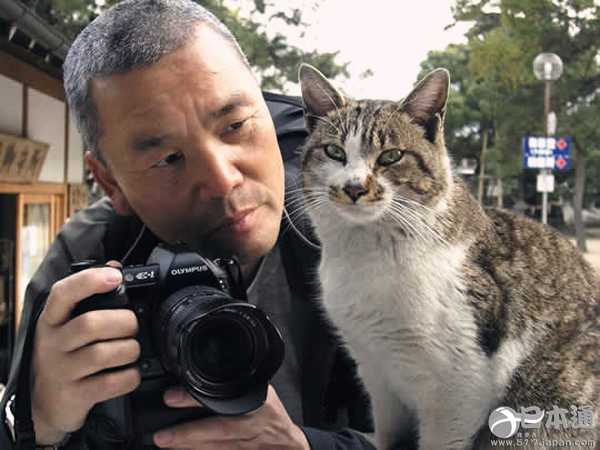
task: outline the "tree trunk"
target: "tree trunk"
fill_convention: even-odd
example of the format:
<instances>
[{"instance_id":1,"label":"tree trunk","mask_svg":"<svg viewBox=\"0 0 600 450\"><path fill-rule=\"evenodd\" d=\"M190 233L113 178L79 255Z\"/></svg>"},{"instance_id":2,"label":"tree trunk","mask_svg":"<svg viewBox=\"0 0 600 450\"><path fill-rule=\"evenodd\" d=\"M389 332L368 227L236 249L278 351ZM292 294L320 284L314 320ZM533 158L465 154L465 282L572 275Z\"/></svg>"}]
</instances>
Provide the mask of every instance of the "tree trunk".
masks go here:
<instances>
[{"instance_id":1,"label":"tree trunk","mask_svg":"<svg viewBox=\"0 0 600 450\"><path fill-rule=\"evenodd\" d=\"M485 127L482 131L482 145L480 159L480 165L478 185L478 193L477 197L479 202L483 207L483 193L484 187L485 167L484 158L487 147L488 139L488 131Z\"/></svg>"},{"instance_id":2,"label":"tree trunk","mask_svg":"<svg viewBox=\"0 0 600 450\"><path fill-rule=\"evenodd\" d=\"M501 178L497 178L497 193L498 195L497 200L497 204L498 208L503 208L503 181Z\"/></svg>"},{"instance_id":3,"label":"tree trunk","mask_svg":"<svg viewBox=\"0 0 600 450\"><path fill-rule=\"evenodd\" d=\"M578 249L582 252L586 252L587 250L585 234L585 227L582 216L583 199L585 186L586 174L586 164L585 157L579 152L578 152L575 165L575 189L573 203L574 201L574 224L576 241Z\"/></svg>"}]
</instances>

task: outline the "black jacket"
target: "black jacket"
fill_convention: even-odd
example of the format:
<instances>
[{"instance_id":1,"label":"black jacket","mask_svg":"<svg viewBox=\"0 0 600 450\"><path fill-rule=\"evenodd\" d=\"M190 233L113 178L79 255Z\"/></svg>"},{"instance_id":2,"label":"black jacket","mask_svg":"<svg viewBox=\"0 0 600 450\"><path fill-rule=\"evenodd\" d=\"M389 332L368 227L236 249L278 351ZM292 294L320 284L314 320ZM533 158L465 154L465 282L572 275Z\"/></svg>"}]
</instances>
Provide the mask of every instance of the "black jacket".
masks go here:
<instances>
[{"instance_id":1,"label":"black jacket","mask_svg":"<svg viewBox=\"0 0 600 450\"><path fill-rule=\"evenodd\" d=\"M324 319L317 302L319 295L319 285L314 275L320 252L309 245L299 236L300 232L314 241L309 222L295 218L292 227L285 216L278 242L291 289L304 299L303 304L295 305L295 317L302 321L304 354L301 360L304 431L313 449L358 449L373 448L358 431L372 432L369 398L357 377L355 365L340 344L334 331ZM5 405L15 393L22 418L19 424L23 431L19 435L26 439L29 427L27 410L29 393L28 384L19 382L27 377L33 333L36 320L44 304L53 283L69 274L71 262L89 259L104 261L111 259L120 260L139 233L141 223L136 216L126 217L117 215L112 208L109 200L105 198L75 216L62 229L28 286L6 392L0 403L0 449L17 448L5 424ZM298 179L299 161L299 149L306 135L303 124L301 103L295 98L265 93L265 97L274 121L286 171L286 189L290 189ZM126 264L144 262L149 250L158 242L151 233L145 233ZM101 448L91 444L87 434L89 420L81 431L74 434L66 448L72 449Z\"/></svg>"}]
</instances>

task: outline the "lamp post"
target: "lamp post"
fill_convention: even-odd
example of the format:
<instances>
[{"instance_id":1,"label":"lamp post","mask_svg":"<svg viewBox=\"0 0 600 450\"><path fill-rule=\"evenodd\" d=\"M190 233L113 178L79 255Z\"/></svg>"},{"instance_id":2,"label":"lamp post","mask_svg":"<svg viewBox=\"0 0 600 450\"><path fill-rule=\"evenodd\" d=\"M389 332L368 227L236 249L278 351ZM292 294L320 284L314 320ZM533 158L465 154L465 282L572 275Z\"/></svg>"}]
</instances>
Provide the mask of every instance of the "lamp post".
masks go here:
<instances>
[{"instance_id":1,"label":"lamp post","mask_svg":"<svg viewBox=\"0 0 600 450\"><path fill-rule=\"evenodd\" d=\"M536 77L545 83L545 88L544 103L545 107L544 111L545 127L546 137L554 135L555 131L556 123L555 115L550 113L550 104L551 82L557 80L562 75L563 65L561 58L557 55L553 53L542 53L537 55L533 62L533 71ZM548 209L548 190L544 187L542 191L542 223L547 225ZM539 175L545 178L549 176L551 171L548 169L542 169Z\"/></svg>"}]
</instances>

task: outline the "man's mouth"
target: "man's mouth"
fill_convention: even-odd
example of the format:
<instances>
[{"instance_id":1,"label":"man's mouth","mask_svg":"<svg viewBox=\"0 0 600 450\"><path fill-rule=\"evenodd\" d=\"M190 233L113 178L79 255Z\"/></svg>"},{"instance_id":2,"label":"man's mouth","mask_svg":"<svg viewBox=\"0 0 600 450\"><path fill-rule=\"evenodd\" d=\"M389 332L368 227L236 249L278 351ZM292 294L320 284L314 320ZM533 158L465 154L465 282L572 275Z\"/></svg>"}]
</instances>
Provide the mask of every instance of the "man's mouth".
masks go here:
<instances>
[{"instance_id":1,"label":"man's mouth","mask_svg":"<svg viewBox=\"0 0 600 450\"><path fill-rule=\"evenodd\" d=\"M258 208L254 207L255 208L250 208L231 215L226 216L219 224L210 231L210 234L223 232L236 233L241 233L247 231L252 228L256 214L255 213Z\"/></svg>"}]
</instances>

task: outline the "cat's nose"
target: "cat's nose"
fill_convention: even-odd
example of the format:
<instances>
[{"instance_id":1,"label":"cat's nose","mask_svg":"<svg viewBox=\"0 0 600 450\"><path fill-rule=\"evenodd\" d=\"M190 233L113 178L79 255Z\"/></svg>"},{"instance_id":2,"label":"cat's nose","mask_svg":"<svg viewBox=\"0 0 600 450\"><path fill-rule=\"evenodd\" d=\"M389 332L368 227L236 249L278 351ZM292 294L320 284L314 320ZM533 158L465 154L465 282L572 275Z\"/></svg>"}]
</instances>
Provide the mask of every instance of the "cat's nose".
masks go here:
<instances>
[{"instance_id":1,"label":"cat's nose","mask_svg":"<svg viewBox=\"0 0 600 450\"><path fill-rule=\"evenodd\" d=\"M354 203L362 196L366 194L368 191L363 185L359 184L347 184L343 189L344 192L351 198Z\"/></svg>"}]
</instances>

